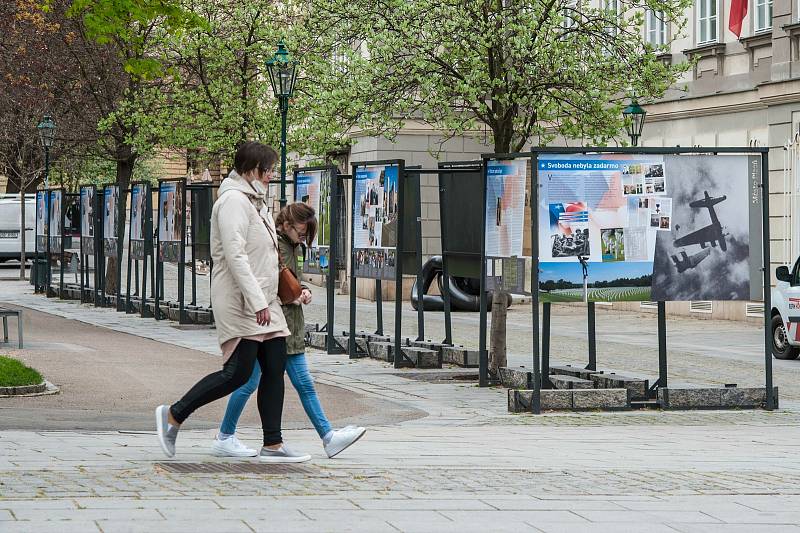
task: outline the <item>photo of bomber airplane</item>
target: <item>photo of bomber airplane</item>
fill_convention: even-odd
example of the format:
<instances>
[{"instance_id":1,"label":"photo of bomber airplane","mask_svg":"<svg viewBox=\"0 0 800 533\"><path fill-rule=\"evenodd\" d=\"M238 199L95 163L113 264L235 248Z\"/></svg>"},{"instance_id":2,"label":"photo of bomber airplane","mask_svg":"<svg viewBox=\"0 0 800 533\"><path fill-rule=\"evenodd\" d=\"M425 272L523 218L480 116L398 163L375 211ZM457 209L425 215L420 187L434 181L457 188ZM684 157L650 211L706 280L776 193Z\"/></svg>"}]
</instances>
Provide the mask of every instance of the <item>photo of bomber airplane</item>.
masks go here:
<instances>
[{"instance_id":1,"label":"photo of bomber airplane","mask_svg":"<svg viewBox=\"0 0 800 533\"><path fill-rule=\"evenodd\" d=\"M704 190L704 198L692 202L688 205L693 208L707 208L711 219L711 224L707 226L675 240L673 245L676 247L698 244L704 249L707 244L714 247L718 244L722 251L727 251L727 246L721 224L713 206L726 200L727 196L716 197L712 197Z\"/></svg>"},{"instance_id":2,"label":"photo of bomber airplane","mask_svg":"<svg viewBox=\"0 0 800 533\"><path fill-rule=\"evenodd\" d=\"M673 243L674 247L683 247L698 244L704 250L689 257L685 251L681 251L681 258L675 255L671 257L679 273L695 267L710 254L710 249L706 250L707 246L715 247L718 245L723 252L728 251L722 226L717 216L714 206L726 200L728 196L712 197L704 190L704 197L689 203L690 207L699 209L707 208L711 219L711 224L677 239Z\"/></svg>"}]
</instances>

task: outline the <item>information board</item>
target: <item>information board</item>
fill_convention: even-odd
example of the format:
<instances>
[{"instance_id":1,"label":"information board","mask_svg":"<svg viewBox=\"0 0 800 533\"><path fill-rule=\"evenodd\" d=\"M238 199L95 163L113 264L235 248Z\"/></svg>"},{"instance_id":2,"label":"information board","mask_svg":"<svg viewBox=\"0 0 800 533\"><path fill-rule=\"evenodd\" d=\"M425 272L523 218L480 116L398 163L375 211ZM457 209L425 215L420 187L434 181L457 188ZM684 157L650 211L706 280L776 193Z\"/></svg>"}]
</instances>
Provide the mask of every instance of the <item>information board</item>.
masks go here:
<instances>
[{"instance_id":1,"label":"information board","mask_svg":"<svg viewBox=\"0 0 800 533\"><path fill-rule=\"evenodd\" d=\"M108 185L104 187L103 204L103 234L104 256L111 257L117 258L118 254L117 248L118 240L119 200L119 187L116 185Z\"/></svg>"},{"instance_id":2,"label":"information board","mask_svg":"<svg viewBox=\"0 0 800 533\"><path fill-rule=\"evenodd\" d=\"M314 209L317 217L317 233L313 242L306 250L306 256L303 262L303 272L314 274L327 273L329 267L330 245L331 238L330 231L331 182L335 170L329 169L299 169L295 175L295 201L303 202Z\"/></svg>"},{"instance_id":3,"label":"information board","mask_svg":"<svg viewBox=\"0 0 800 533\"><path fill-rule=\"evenodd\" d=\"M531 157L499 160L488 160L486 168L485 239L486 246L485 255L490 258L531 257L531 208L530 204L531 178Z\"/></svg>"},{"instance_id":4,"label":"information board","mask_svg":"<svg viewBox=\"0 0 800 533\"><path fill-rule=\"evenodd\" d=\"M546 302L595 301L754 300L761 296L761 201L759 189L753 190L754 181L760 183L760 157L740 155L647 155L607 154L585 155L540 154L537 162L539 185L538 220L541 300Z\"/></svg>"},{"instance_id":5,"label":"information board","mask_svg":"<svg viewBox=\"0 0 800 533\"><path fill-rule=\"evenodd\" d=\"M397 235L399 223L399 181L400 167L398 163L385 165L367 165L356 168L354 190L353 216L354 232L354 270L357 277L384 279L394 279L396 274L397 250Z\"/></svg>"},{"instance_id":6,"label":"information board","mask_svg":"<svg viewBox=\"0 0 800 533\"><path fill-rule=\"evenodd\" d=\"M60 254L62 245L62 236L63 230L62 223L63 191L59 189L52 189L48 192L50 197L49 204L49 232L50 254Z\"/></svg>"},{"instance_id":7,"label":"information board","mask_svg":"<svg viewBox=\"0 0 800 533\"><path fill-rule=\"evenodd\" d=\"M83 255L89 256L95 254L95 200L96 188L93 186L82 186L80 190L81 244L81 251Z\"/></svg>"},{"instance_id":8,"label":"information board","mask_svg":"<svg viewBox=\"0 0 800 533\"><path fill-rule=\"evenodd\" d=\"M180 249L182 242L182 225L184 190L184 181L162 181L159 188L158 229L159 261L175 263L180 262Z\"/></svg>"},{"instance_id":9,"label":"information board","mask_svg":"<svg viewBox=\"0 0 800 533\"><path fill-rule=\"evenodd\" d=\"M137 183L132 185L131 191L130 238L131 258L137 260L142 260L146 258L146 242L150 237L147 233L147 220L148 216L147 207L147 196L149 193L149 187L144 183Z\"/></svg>"},{"instance_id":10,"label":"information board","mask_svg":"<svg viewBox=\"0 0 800 533\"><path fill-rule=\"evenodd\" d=\"M47 251L47 239L49 219L49 196L48 191L40 190L36 192L36 251L43 253Z\"/></svg>"}]
</instances>

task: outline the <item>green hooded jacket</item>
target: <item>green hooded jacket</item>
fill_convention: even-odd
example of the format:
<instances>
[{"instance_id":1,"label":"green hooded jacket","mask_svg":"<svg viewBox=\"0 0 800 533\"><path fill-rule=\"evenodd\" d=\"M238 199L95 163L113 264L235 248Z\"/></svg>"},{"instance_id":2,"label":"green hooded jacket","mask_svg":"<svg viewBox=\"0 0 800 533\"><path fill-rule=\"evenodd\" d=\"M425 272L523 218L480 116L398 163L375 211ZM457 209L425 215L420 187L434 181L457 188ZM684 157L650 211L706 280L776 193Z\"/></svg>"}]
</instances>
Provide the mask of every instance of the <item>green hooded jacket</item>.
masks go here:
<instances>
[{"instance_id":1,"label":"green hooded jacket","mask_svg":"<svg viewBox=\"0 0 800 533\"><path fill-rule=\"evenodd\" d=\"M286 339L287 347L287 355L293 355L300 354L305 352L305 327L303 307L301 304L289 304L281 306L291 335ZM302 282L302 273L298 266L298 251L299 245L295 245L285 234L279 231L278 234L278 243L281 262L296 275L303 288L308 288L308 286Z\"/></svg>"}]
</instances>

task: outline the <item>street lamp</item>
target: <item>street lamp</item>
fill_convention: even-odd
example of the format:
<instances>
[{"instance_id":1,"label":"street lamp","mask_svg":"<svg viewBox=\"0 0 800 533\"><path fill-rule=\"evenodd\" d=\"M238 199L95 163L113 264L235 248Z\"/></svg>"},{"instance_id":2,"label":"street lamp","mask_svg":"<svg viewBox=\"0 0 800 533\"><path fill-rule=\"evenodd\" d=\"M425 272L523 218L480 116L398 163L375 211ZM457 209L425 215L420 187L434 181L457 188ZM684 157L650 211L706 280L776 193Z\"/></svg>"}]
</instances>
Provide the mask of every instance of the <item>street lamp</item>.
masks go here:
<instances>
[{"instance_id":1,"label":"street lamp","mask_svg":"<svg viewBox=\"0 0 800 533\"><path fill-rule=\"evenodd\" d=\"M626 129L631 141L631 145L635 147L638 146L638 142L642 132L646 115L646 111L639 105L635 96L633 96L630 103L623 111L623 115L626 120Z\"/></svg>"},{"instance_id":2,"label":"street lamp","mask_svg":"<svg viewBox=\"0 0 800 533\"><path fill-rule=\"evenodd\" d=\"M41 121L37 125L40 141L45 151L45 170L44 181L45 189L49 188L49 151L54 142L55 136L56 125L50 115L45 115Z\"/></svg>"},{"instance_id":3,"label":"street lamp","mask_svg":"<svg viewBox=\"0 0 800 533\"><path fill-rule=\"evenodd\" d=\"M287 116L289 101L293 94L297 73L297 61L291 59L284 42L280 41L278 45L278 49L270 60L266 64L274 94L279 103L279 107L281 114L281 186L280 207L285 206L287 202L286 197L286 128Z\"/></svg>"}]
</instances>

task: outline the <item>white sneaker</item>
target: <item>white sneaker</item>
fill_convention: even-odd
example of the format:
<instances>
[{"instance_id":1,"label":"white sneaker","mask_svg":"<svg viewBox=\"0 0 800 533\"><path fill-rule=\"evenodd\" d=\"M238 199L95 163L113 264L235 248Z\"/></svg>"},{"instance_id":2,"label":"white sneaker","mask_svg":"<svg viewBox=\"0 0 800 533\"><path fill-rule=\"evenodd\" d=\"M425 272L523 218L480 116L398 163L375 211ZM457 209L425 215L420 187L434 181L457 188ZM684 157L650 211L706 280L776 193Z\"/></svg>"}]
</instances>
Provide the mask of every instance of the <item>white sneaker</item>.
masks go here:
<instances>
[{"instance_id":1,"label":"white sneaker","mask_svg":"<svg viewBox=\"0 0 800 533\"><path fill-rule=\"evenodd\" d=\"M212 445L212 454L218 457L252 457L258 455L258 451L247 447L243 444L235 436L231 436L224 440L220 440L217 436Z\"/></svg>"},{"instance_id":2,"label":"white sneaker","mask_svg":"<svg viewBox=\"0 0 800 533\"><path fill-rule=\"evenodd\" d=\"M323 439L324 449L329 458L332 458L340 453L359 440L365 434L366 430L364 427L349 426L338 430L333 431L329 439Z\"/></svg>"},{"instance_id":3,"label":"white sneaker","mask_svg":"<svg viewBox=\"0 0 800 533\"><path fill-rule=\"evenodd\" d=\"M272 450L264 447L263 446L259 454L259 461L266 463L297 463L309 461L312 457L307 454L300 454L291 450L283 443L280 448L276 450Z\"/></svg>"}]
</instances>

